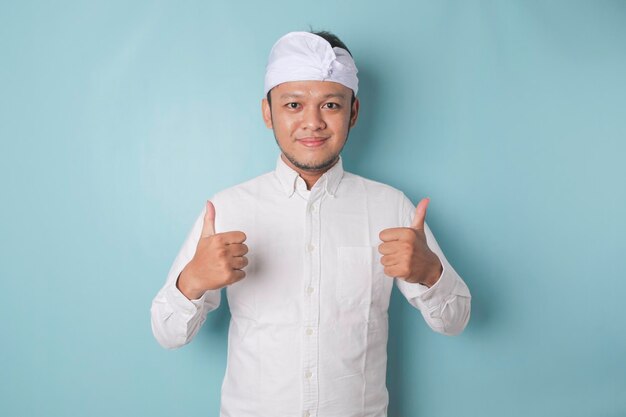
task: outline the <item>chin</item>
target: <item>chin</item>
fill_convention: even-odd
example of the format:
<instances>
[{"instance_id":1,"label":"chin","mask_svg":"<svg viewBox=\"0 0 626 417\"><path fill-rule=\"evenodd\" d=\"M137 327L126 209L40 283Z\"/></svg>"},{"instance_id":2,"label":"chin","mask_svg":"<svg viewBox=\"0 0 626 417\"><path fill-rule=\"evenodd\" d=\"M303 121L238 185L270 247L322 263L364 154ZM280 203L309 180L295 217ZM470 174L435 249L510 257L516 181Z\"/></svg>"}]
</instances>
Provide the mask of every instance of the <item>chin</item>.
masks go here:
<instances>
[{"instance_id":1,"label":"chin","mask_svg":"<svg viewBox=\"0 0 626 417\"><path fill-rule=\"evenodd\" d=\"M297 163L293 163L299 168L305 170L317 171L330 168L335 162L338 156L333 156L329 158L309 160L305 161L301 160L296 160Z\"/></svg>"}]
</instances>

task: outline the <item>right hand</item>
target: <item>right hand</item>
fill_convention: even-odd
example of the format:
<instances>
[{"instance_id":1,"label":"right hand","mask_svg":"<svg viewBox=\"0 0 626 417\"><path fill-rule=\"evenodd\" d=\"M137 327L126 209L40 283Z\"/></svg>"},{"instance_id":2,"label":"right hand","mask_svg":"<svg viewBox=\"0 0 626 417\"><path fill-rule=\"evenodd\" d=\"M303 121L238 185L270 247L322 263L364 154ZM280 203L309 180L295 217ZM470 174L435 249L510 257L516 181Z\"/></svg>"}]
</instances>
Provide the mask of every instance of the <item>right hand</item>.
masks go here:
<instances>
[{"instance_id":1,"label":"right hand","mask_svg":"<svg viewBox=\"0 0 626 417\"><path fill-rule=\"evenodd\" d=\"M244 256L248 251L248 247L243 243L246 239L246 235L240 231L234 231L215 234L215 207L211 202L207 201L202 231L194 257L185 267L178 278L177 287L188 299L198 299L208 290L215 290L237 282L245 277L245 273L242 269L248 264L248 259Z\"/></svg>"}]
</instances>

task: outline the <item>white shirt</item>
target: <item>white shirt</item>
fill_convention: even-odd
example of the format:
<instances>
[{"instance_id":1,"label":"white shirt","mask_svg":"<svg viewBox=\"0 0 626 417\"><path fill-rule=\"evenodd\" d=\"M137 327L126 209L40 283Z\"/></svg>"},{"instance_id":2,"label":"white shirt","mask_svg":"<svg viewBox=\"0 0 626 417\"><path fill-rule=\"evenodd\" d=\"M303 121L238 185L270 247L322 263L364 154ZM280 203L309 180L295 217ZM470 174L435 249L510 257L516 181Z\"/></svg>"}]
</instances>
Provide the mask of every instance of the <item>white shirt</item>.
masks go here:
<instances>
[{"instance_id":1,"label":"white shirt","mask_svg":"<svg viewBox=\"0 0 626 417\"><path fill-rule=\"evenodd\" d=\"M440 259L443 269L440 279L430 288L385 275L378 250L380 232L386 228L410 226L416 208L402 192L390 186L343 171L342 159L321 176L309 192L303 179L279 157L275 170L218 193L211 199L216 209L215 229L217 233L238 230L247 234L248 262L244 279L226 288L231 317L228 339L228 362L222 386L221 417L381 417L387 415L388 395L386 387L388 309L393 281L412 306L417 307L432 330L449 335L459 334L469 321L471 296L467 287L445 258L427 225L425 231L428 246ZM163 347L173 349L190 342L205 320L207 313L217 308L220 302L220 290L208 291L198 300L188 300L175 286L178 275L193 256L201 233L204 210L197 219L172 266L165 284L153 301L151 312L153 334Z\"/></svg>"}]
</instances>

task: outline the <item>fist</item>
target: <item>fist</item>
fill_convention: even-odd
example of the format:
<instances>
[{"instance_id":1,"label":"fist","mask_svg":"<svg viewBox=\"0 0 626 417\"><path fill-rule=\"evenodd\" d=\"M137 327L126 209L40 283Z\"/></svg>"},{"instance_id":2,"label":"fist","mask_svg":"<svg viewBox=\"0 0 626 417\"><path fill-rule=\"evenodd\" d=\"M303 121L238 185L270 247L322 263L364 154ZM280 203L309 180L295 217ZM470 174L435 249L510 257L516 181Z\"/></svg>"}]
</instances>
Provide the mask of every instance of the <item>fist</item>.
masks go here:
<instances>
[{"instance_id":1,"label":"fist","mask_svg":"<svg viewBox=\"0 0 626 417\"><path fill-rule=\"evenodd\" d=\"M248 247L243 243L246 239L246 235L240 231L234 231L215 234L215 206L207 200L206 211L203 221L203 226L200 238L193 258L185 267L178 278L177 287L189 299L198 299L208 290L215 290L237 282L245 277L245 273L242 269L249 263L245 255L248 251Z\"/></svg>"},{"instance_id":2,"label":"fist","mask_svg":"<svg viewBox=\"0 0 626 417\"><path fill-rule=\"evenodd\" d=\"M438 257L428 247L424 230L424 224L429 198L424 198L417 206L413 222L410 227L388 228L379 233L379 238L383 243L379 245L378 250L382 254L381 263L384 267L384 271L387 276L400 278L408 282L421 284L430 287L437 282L442 271L442 266Z\"/></svg>"}]
</instances>

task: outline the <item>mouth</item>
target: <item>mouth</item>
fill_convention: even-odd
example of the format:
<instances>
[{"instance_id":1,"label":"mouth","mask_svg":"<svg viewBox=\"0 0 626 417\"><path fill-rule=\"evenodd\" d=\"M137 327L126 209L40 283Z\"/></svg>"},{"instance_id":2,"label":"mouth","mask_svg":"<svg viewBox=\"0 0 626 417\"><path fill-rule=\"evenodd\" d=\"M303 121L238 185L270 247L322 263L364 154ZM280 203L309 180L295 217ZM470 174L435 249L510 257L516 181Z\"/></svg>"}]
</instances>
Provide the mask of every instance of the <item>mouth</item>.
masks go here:
<instances>
[{"instance_id":1,"label":"mouth","mask_svg":"<svg viewBox=\"0 0 626 417\"><path fill-rule=\"evenodd\" d=\"M329 138L317 137L307 137L305 138L297 139L301 144L307 147L311 148L320 146Z\"/></svg>"}]
</instances>

